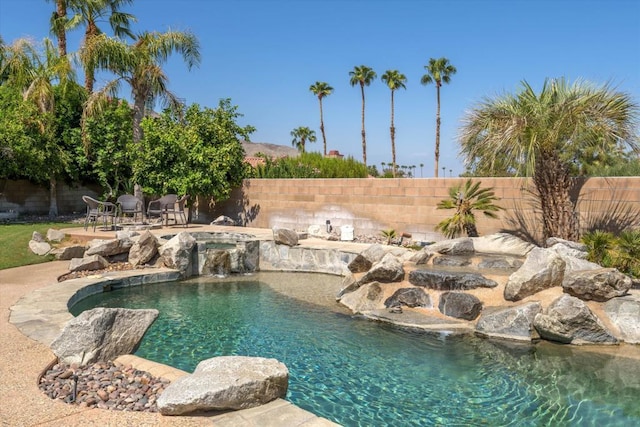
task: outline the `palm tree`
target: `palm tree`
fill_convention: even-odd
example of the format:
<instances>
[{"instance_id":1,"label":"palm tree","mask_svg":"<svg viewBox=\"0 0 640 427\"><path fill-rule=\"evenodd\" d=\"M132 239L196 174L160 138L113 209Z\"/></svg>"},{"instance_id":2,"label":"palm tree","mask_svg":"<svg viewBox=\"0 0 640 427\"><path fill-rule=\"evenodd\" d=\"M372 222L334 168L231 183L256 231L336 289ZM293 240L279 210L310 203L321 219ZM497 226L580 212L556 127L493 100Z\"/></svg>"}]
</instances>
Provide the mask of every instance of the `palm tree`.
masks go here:
<instances>
[{"instance_id":1,"label":"palm tree","mask_svg":"<svg viewBox=\"0 0 640 427\"><path fill-rule=\"evenodd\" d=\"M59 56L66 56L67 52L66 32L67 18L67 4L66 0L49 0L55 2L56 6L56 10L51 14L50 23L51 33L56 37L58 45L58 52Z\"/></svg>"},{"instance_id":2,"label":"palm tree","mask_svg":"<svg viewBox=\"0 0 640 427\"><path fill-rule=\"evenodd\" d=\"M436 133L435 152L435 177L438 178L438 173L440 149L440 127L441 123L440 112L440 89L443 83L449 84L450 80L450 76L457 72L456 68L450 64L447 58L442 57L438 59L430 58L429 64L424 67L428 72L421 79L421 84L426 85L435 82L437 93Z\"/></svg>"},{"instance_id":3,"label":"palm tree","mask_svg":"<svg viewBox=\"0 0 640 427\"><path fill-rule=\"evenodd\" d=\"M322 99L326 96L330 95L333 91L332 87L326 83L317 81L315 84L311 85L309 89L312 93L318 97L320 109L320 129L322 134L323 142L323 155L326 156L327 154L327 147L326 138L323 120L323 114Z\"/></svg>"},{"instance_id":4,"label":"palm tree","mask_svg":"<svg viewBox=\"0 0 640 427\"><path fill-rule=\"evenodd\" d=\"M423 170L424 164L422 163L419 164L421 171L421 179L423 176Z\"/></svg>"},{"instance_id":5,"label":"palm tree","mask_svg":"<svg viewBox=\"0 0 640 427\"><path fill-rule=\"evenodd\" d=\"M396 161L395 140L394 111L394 91L400 88L406 89L405 83L407 80L406 76L396 70L387 70L381 77L382 81L385 82L391 91L391 120L390 131L392 151L392 160L394 168L393 176L395 179L395 165Z\"/></svg>"},{"instance_id":6,"label":"palm tree","mask_svg":"<svg viewBox=\"0 0 640 427\"><path fill-rule=\"evenodd\" d=\"M592 145L609 146L624 142L634 149L639 149L635 126L638 119L639 107L628 94L614 91L608 84L598 87L583 81L578 81L571 85L564 80L546 80L539 94L525 81L521 92L515 95L509 94L492 99L486 99L469 111L464 118L460 138L467 165L475 159L482 159L490 165L502 162L519 165L516 169L533 178L542 216L543 239L553 236L576 241L579 237L579 226L575 203L571 195L574 181L571 175L571 162L577 151Z\"/></svg>"},{"instance_id":7,"label":"palm tree","mask_svg":"<svg viewBox=\"0 0 640 427\"><path fill-rule=\"evenodd\" d=\"M182 103L180 99L168 89L168 78L161 66L174 51L181 54L189 70L200 63L199 42L191 32L168 31L164 33L152 32L145 32L138 36L134 43L130 45L120 39L108 37L102 34L92 39L90 43L84 46L82 54L91 59L99 69L109 70L117 77L106 84L104 88L95 92L89 97L85 110L85 117L101 112L105 107L109 98L117 98L122 81L128 83L131 89L133 102L133 140L138 143L142 137L141 123L148 110L159 100L166 106L179 110Z\"/></svg>"},{"instance_id":8,"label":"palm tree","mask_svg":"<svg viewBox=\"0 0 640 427\"><path fill-rule=\"evenodd\" d=\"M43 154L49 179L50 199L49 216L53 218L58 215L57 200L57 175L62 172L66 153L57 145L53 136L55 124L52 119L55 112L55 88L56 84L64 88L75 78L70 62L66 56L59 56L50 40L45 38L43 43L44 49L41 54L28 39L18 39L11 45L1 45L2 49L0 56L2 60L0 75L6 76L5 84L21 91L25 102L33 103L38 109L40 116L37 123L46 145Z\"/></svg>"},{"instance_id":9,"label":"palm tree","mask_svg":"<svg viewBox=\"0 0 640 427\"><path fill-rule=\"evenodd\" d=\"M361 133L362 137L363 161L365 168L367 164L366 153L366 145L365 122L365 103L364 86L369 86L372 81L377 77L376 73L369 67L362 65L360 66L355 66L353 70L348 73L351 77L350 81L351 87L360 84L362 101L362 129Z\"/></svg>"},{"instance_id":10,"label":"palm tree","mask_svg":"<svg viewBox=\"0 0 640 427\"><path fill-rule=\"evenodd\" d=\"M449 198L438 202L437 209L456 209L453 216L442 221L436 226L436 230L440 231L448 238L453 238L465 232L470 237L478 237L476 222L474 211L480 211L485 215L493 219L498 216L494 213L504 208L492 203L499 199L494 195L493 188L480 189L481 182L473 183L470 178L463 184L455 185L449 189Z\"/></svg>"},{"instance_id":11,"label":"palm tree","mask_svg":"<svg viewBox=\"0 0 640 427\"><path fill-rule=\"evenodd\" d=\"M102 34L102 30L97 25L99 21L107 17L112 30L115 36L120 38L126 36L134 39L134 34L131 32L130 27L131 22L135 22L136 18L133 15L119 11L121 6L132 4L134 0L63 0L74 15L66 21L65 25L66 29L72 29L81 26L85 26L85 34L82 43L83 46L87 46L95 38ZM86 56L81 54L80 58L83 64L85 76L85 87L89 93L92 93L95 80L96 59L90 56Z\"/></svg>"},{"instance_id":12,"label":"palm tree","mask_svg":"<svg viewBox=\"0 0 640 427\"><path fill-rule=\"evenodd\" d=\"M292 146L296 147L301 153L305 153L305 148L306 142L315 142L316 138L315 131L314 131L307 127L299 127L291 131L291 135L293 138L292 142Z\"/></svg>"}]
</instances>

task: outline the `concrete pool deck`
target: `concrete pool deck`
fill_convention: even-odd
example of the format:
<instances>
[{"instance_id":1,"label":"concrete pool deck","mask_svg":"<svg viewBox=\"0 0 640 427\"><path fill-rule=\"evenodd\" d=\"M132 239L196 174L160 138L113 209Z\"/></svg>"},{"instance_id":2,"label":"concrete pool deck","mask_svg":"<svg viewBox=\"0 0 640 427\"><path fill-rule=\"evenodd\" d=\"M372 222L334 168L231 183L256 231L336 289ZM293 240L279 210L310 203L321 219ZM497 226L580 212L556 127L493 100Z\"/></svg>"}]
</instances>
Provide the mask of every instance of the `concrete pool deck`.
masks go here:
<instances>
[{"instance_id":1,"label":"concrete pool deck","mask_svg":"<svg viewBox=\"0 0 640 427\"><path fill-rule=\"evenodd\" d=\"M155 413L129 412L85 408L50 399L38 387L37 378L56 358L46 343L51 332L37 324L43 316L36 308L23 304L21 313L11 312L11 308L35 292L48 295L47 304L58 305L62 301L66 305L70 290L58 284L57 278L68 271L69 261L54 261L43 264L0 270L0 403L0 422L2 426L187 426L335 426L336 424L302 409L285 400L279 399L256 408L219 414L202 414L191 416L168 417ZM150 231L157 235L176 234L183 230L213 232L227 231L252 234L262 241L272 239L272 230L232 227L190 225L187 229L180 227L167 227ZM185 373L180 370L133 356L122 356L118 361L169 379L174 379ZM63 230L77 239L83 240L115 238L115 232L85 230L81 227ZM343 250L349 247L358 252L368 245L346 242L331 242L320 239L303 240L305 246L330 248L339 245ZM36 339L29 337L8 320L17 315L21 320L21 329L30 328ZM114 272L113 274L133 274L130 272ZM59 301L52 301L57 294Z\"/></svg>"}]
</instances>

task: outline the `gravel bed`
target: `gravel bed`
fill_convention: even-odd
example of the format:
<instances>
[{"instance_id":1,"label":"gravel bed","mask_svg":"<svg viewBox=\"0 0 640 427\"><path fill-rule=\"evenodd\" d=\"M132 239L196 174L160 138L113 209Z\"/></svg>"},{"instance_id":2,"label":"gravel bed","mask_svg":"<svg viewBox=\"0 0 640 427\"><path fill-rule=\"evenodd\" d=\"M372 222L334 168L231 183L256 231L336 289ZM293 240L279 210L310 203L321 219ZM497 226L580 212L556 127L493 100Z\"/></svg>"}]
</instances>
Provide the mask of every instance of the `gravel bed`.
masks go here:
<instances>
[{"instance_id":1,"label":"gravel bed","mask_svg":"<svg viewBox=\"0 0 640 427\"><path fill-rule=\"evenodd\" d=\"M80 368L74 365L57 364L44 373L39 382L39 387L48 397L83 407L128 411L157 412L156 400L169 384L168 380L157 378L146 372L135 369L130 366L118 365L111 362L100 362L92 365Z\"/></svg>"}]
</instances>

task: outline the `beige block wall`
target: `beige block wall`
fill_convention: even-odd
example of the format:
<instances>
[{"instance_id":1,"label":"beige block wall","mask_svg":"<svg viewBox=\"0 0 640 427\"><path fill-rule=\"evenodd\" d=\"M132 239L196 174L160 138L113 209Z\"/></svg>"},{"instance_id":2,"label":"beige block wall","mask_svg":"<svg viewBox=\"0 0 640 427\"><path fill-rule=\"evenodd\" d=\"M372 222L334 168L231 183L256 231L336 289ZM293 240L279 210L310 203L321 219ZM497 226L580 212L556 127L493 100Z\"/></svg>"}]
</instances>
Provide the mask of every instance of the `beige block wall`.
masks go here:
<instances>
[{"instance_id":1,"label":"beige block wall","mask_svg":"<svg viewBox=\"0 0 640 427\"><path fill-rule=\"evenodd\" d=\"M442 235L434 231L436 224L450 215L451 211L436 209L437 202L448 197L449 188L466 180L463 178L415 179L257 179L245 181L243 188L234 191L230 200L215 206L213 210L199 209L197 221L207 223L219 215L226 215L248 226L265 228L285 227L303 231L313 224L325 226L328 219L334 228L346 225L354 226L354 234L379 234L381 230L392 228L399 232L410 232L415 240L442 240ZM616 177L612 178L589 178L580 184L578 209L582 228L640 226L640 177ZM535 238L539 235L540 227L530 192L530 180L519 178L478 178L483 187L492 187L504 210L497 220L478 215L478 229L481 234L508 231Z\"/></svg>"}]
</instances>

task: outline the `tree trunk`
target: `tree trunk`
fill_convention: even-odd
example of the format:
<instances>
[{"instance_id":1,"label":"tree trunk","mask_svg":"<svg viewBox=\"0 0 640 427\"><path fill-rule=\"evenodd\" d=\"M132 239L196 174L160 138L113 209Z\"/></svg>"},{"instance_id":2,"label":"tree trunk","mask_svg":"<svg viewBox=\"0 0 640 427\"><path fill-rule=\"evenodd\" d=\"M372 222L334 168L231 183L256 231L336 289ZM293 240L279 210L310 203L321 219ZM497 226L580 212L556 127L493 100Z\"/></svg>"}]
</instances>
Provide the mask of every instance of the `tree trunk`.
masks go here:
<instances>
[{"instance_id":1,"label":"tree trunk","mask_svg":"<svg viewBox=\"0 0 640 427\"><path fill-rule=\"evenodd\" d=\"M570 196L570 191L573 185L568 166L554 153L544 152L537 157L533 180L537 190L541 208L543 231L543 240L545 241L550 237L558 237L566 240L575 241L579 240L579 225L574 204Z\"/></svg>"},{"instance_id":2,"label":"tree trunk","mask_svg":"<svg viewBox=\"0 0 640 427\"><path fill-rule=\"evenodd\" d=\"M437 97L437 102L436 125L436 129L435 152L435 164L434 162L435 170L435 177L438 177L439 162L440 150L440 125L441 121L440 116L440 89L441 83L436 81Z\"/></svg>"},{"instance_id":3,"label":"tree trunk","mask_svg":"<svg viewBox=\"0 0 640 427\"><path fill-rule=\"evenodd\" d=\"M364 88L364 84L361 83L360 86L361 86L362 106L362 132L361 130L362 139L363 161L365 168L367 167L366 151L366 147L365 124L365 101Z\"/></svg>"},{"instance_id":4,"label":"tree trunk","mask_svg":"<svg viewBox=\"0 0 640 427\"><path fill-rule=\"evenodd\" d=\"M56 0L56 13L59 21L57 24L56 35L58 43L58 49L60 57L64 57L67 53L66 29L60 24L64 22L67 14L66 7L66 0Z\"/></svg>"},{"instance_id":5,"label":"tree trunk","mask_svg":"<svg viewBox=\"0 0 640 427\"><path fill-rule=\"evenodd\" d=\"M326 156L327 154L327 146L325 133L323 121L323 116L322 99L323 98L319 97L320 113L320 129L322 134L323 140L323 155Z\"/></svg>"},{"instance_id":6,"label":"tree trunk","mask_svg":"<svg viewBox=\"0 0 640 427\"><path fill-rule=\"evenodd\" d=\"M137 93L134 93L134 100L133 123L133 142L136 143L140 142L143 136L141 125L142 119L144 118L145 110L145 105L146 97L143 96Z\"/></svg>"},{"instance_id":7,"label":"tree trunk","mask_svg":"<svg viewBox=\"0 0 640 427\"><path fill-rule=\"evenodd\" d=\"M464 228L466 232L468 237L479 237L477 229L474 223L465 223Z\"/></svg>"},{"instance_id":8,"label":"tree trunk","mask_svg":"<svg viewBox=\"0 0 640 427\"><path fill-rule=\"evenodd\" d=\"M95 68L93 63L89 62L84 64L85 80L85 88L90 95L93 91L95 79ZM99 30L96 25L94 21L89 21L86 29L85 34L84 45L86 46L95 36L99 35Z\"/></svg>"},{"instance_id":9,"label":"tree trunk","mask_svg":"<svg viewBox=\"0 0 640 427\"><path fill-rule=\"evenodd\" d=\"M394 179L396 176L396 159L395 142L395 138L394 115L394 90L391 90L391 120L390 133L392 150L392 154L393 172L392 172Z\"/></svg>"},{"instance_id":10,"label":"tree trunk","mask_svg":"<svg viewBox=\"0 0 640 427\"><path fill-rule=\"evenodd\" d=\"M49 180L50 204L48 216L52 219L58 217L57 194L57 182L55 176L52 175Z\"/></svg>"}]
</instances>

